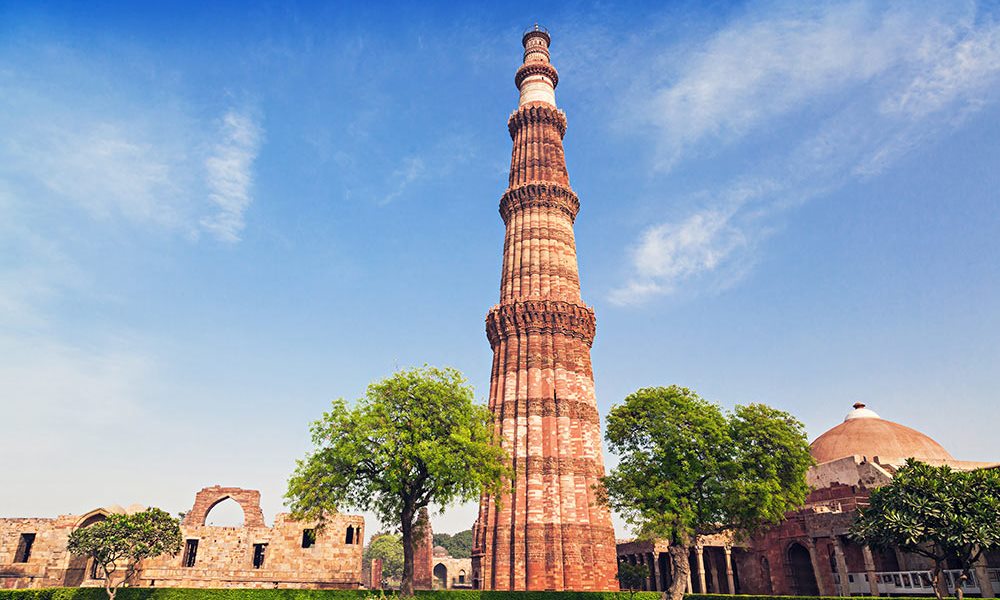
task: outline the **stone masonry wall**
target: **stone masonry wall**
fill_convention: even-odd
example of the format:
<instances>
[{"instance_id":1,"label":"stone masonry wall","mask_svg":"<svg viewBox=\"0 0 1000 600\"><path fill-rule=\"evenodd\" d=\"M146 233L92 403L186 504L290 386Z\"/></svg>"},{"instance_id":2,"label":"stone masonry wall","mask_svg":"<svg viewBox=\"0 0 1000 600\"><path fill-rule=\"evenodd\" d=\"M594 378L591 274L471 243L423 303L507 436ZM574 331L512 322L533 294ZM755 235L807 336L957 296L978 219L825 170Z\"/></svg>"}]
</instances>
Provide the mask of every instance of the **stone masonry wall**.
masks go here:
<instances>
[{"instance_id":1,"label":"stone masonry wall","mask_svg":"<svg viewBox=\"0 0 1000 600\"><path fill-rule=\"evenodd\" d=\"M193 566L185 566L185 548L176 556L163 556L141 562L136 586L212 588L229 587L279 588L358 588L361 584L362 553L365 521L361 516L338 514L328 518L311 545L303 543L303 531L317 529L317 523L292 520L288 514L278 514L272 527L265 526L257 491L215 486L201 490L181 526L184 541L197 540L197 551ZM85 515L66 515L56 518L0 519L0 588L31 588L65 586L97 586L100 582L90 578L90 565L88 559L70 556L66 549L69 534L78 527L88 526L114 512L132 512L142 507L96 509ZM205 526L205 518L211 507L227 498L233 498L244 508L246 527ZM23 534L36 535L27 562L16 562L19 544ZM254 566L256 544L265 544L262 564Z\"/></svg>"}]
</instances>

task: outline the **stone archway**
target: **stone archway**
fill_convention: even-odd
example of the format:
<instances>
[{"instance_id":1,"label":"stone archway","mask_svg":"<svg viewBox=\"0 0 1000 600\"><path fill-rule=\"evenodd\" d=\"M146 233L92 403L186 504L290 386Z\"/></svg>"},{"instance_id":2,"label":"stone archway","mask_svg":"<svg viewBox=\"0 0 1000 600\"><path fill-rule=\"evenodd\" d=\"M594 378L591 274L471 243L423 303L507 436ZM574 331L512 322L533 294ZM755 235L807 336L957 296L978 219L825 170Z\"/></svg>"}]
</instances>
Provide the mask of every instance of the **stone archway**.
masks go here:
<instances>
[{"instance_id":1,"label":"stone archway","mask_svg":"<svg viewBox=\"0 0 1000 600\"><path fill-rule=\"evenodd\" d=\"M447 567L442 563L438 563L433 567L434 587L438 589L446 589L450 587L448 578Z\"/></svg>"},{"instance_id":2,"label":"stone archway","mask_svg":"<svg viewBox=\"0 0 1000 600\"><path fill-rule=\"evenodd\" d=\"M94 564L90 558L83 556L68 554L68 561L65 573L63 577L63 585L67 587L79 587L86 579L91 578L93 574ZM100 522L105 521L110 513L104 509L96 509L81 516L74 527L74 530L85 528Z\"/></svg>"},{"instance_id":3,"label":"stone archway","mask_svg":"<svg viewBox=\"0 0 1000 600\"><path fill-rule=\"evenodd\" d=\"M819 596L819 589L812 563L811 555L806 547L796 541L788 546L786 554L786 563L793 587L793 594L801 596Z\"/></svg>"},{"instance_id":4,"label":"stone archway","mask_svg":"<svg viewBox=\"0 0 1000 600\"><path fill-rule=\"evenodd\" d=\"M260 505L260 491L229 487L214 486L205 488L197 493L193 507L185 516L183 526L194 527L204 526L209 512L218 504L228 499L232 499L243 509L244 517L243 526L248 528L255 527L266 527Z\"/></svg>"}]
</instances>

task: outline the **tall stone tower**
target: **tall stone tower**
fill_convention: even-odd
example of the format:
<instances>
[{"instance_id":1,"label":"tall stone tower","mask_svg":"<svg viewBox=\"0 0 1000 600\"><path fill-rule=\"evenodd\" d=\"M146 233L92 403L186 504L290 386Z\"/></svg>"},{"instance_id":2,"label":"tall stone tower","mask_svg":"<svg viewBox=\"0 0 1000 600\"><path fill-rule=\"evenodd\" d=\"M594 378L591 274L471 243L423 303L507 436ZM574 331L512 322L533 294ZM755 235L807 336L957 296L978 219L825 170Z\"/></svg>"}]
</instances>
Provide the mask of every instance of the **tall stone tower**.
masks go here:
<instances>
[{"instance_id":1,"label":"tall stone tower","mask_svg":"<svg viewBox=\"0 0 1000 600\"><path fill-rule=\"evenodd\" d=\"M554 104L558 73L549 60L550 34L536 27L523 35L524 60L514 79L520 93L519 106L507 122L513 145L509 186L501 198L499 210L506 227L499 305L493 306L486 319L487 336L494 352L489 403L501 441L510 455L515 476L512 494L505 494L498 505L495 497L482 497L474 534L473 577L479 588L502 590L618 590L615 539L609 511L596 502L594 486L604 474L599 417L596 407L590 351L595 332L595 314L581 299L573 226L580 202L570 187L562 143L567 118Z\"/></svg>"}]
</instances>

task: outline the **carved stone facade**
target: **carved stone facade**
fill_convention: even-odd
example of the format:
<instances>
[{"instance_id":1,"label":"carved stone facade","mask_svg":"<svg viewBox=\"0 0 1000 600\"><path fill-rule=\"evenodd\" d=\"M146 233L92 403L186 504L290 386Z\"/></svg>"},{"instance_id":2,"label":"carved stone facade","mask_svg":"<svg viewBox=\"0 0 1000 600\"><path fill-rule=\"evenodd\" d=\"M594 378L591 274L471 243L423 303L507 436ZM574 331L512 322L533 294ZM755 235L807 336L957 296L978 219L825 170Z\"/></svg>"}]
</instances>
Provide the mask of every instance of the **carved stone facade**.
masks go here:
<instances>
[{"instance_id":1,"label":"carved stone facade","mask_svg":"<svg viewBox=\"0 0 1000 600\"><path fill-rule=\"evenodd\" d=\"M216 487L202 489L181 524L184 546L181 553L173 557L165 556L142 561L133 585L139 586L203 588L247 587L264 588L337 588L352 589L360 587L364 523L363 516L334 514L318 531L316 523L292 520L288 514L278 514L272 527L266 527L256 490ZM139 505L126 508L114 506L95 510L83 515L67 515L52 519L0 519L0 588L13 588L99 585L92 564L86 559L69 555L66 551L67 540L73 530L95 524L113 513L130 513L144 510ZM208 513L216 504L231 498L244 509L243 527L219 527L204 524Z\"/></svg>"},{"instance_id":2,"label":"carved stone facade","mask_svg":"<svg viewBox=\"0 0 1000 600\"><path fill-rule=\"evenodd\" d=\"M594 313L581 299L573 226L580 204L569 183L562 143L567 118L555 105L556 70L549 62L549 34L536 28L523 36L524 62L514 78L520 92L519 107L507 122L513 145L509 185L500 202L500 213L506 228L499 302L486 317L487 336L494 353L489 405L495 417L498 437L511 456L515 491L503 497L499 508L495 498L483 496L474 532L472 576L475 585L485 590L617 590L614 534L609 511L596 501L594 486L604 474L599 418L596 407L590 351L595 331Z\"/></svg>"}]
</instances>

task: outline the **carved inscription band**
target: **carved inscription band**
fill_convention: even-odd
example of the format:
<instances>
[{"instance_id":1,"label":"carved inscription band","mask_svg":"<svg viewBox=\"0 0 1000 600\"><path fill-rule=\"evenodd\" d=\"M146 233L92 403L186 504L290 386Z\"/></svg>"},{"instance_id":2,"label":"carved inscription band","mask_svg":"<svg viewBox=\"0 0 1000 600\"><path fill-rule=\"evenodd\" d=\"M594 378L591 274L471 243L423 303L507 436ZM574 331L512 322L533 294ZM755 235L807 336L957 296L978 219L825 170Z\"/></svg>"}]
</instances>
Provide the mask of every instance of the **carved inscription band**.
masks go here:
<instances>
[{"instance_id":1,"label":"carved inscription band","mask_svg":"<svg viewBox=\"0 0 1000 600\"><path fill-rule=\"evenodd\" d=\"M549 333L560 334L584 340L588 346L592 345L596 326L594 312L590 307L560 301L544 300L511 301L492 308L486 318L486 327L487 335L492 347L496 347L500 340L526 333Z\"/></svg>"},{"instance_id":2,"label":"carved inscription band","mask_svg":"<svg viewBox=\"0 0 1000 600\"><path fill-rule=\"evenodd\" d=\"M580 203L578 197L569 187L549 182L543 183L528 183L507 190L500 200L499 211L506 225L510 216L514 212L533 207L542 207L553 208L561 211L567 215L572 223L579 211Z\"/></svg>"}]
</instances>

